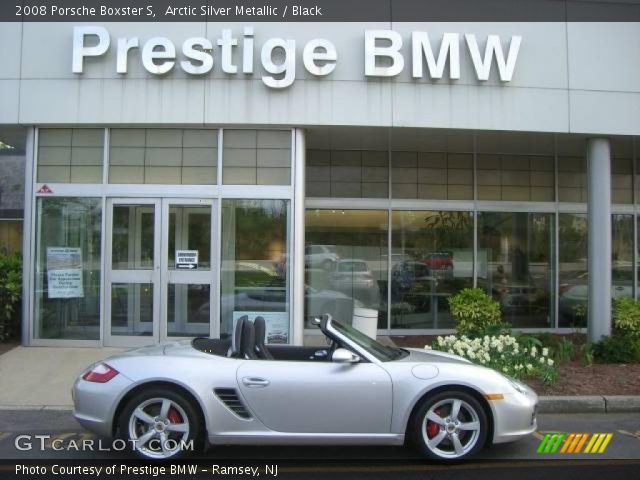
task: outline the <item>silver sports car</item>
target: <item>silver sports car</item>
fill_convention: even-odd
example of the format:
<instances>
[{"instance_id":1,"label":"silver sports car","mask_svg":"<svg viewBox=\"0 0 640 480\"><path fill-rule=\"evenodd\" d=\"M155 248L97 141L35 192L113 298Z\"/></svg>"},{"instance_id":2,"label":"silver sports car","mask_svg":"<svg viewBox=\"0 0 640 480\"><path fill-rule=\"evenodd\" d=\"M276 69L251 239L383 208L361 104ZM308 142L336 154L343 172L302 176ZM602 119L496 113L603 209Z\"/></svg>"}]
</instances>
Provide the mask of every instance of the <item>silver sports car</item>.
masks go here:
<instances>
[{"instance_id":1,"label":"silver sports car","mask_svg":"<svg viewBox=\"0 0 640 480\"><path fill-rule=\"evenodd\" d=\"M86 428L104 436L122 438L140 457L167 460L208 445L227 444L334 444L399 445L410 442L430 459L457 460L469 457L487 445L513 441L532 433L536 427L537 395L528 387L493 370L476 365L460 357L440 352L385 346L326 315L313 320L328 340L325 348L284 345L264 345L265 321L259 316L253 323L244 316L238 320L230 340L199 338L138 349L111 357L90 367L76 381L73 388L74 416Z\"/></svg>"}]
</instances>

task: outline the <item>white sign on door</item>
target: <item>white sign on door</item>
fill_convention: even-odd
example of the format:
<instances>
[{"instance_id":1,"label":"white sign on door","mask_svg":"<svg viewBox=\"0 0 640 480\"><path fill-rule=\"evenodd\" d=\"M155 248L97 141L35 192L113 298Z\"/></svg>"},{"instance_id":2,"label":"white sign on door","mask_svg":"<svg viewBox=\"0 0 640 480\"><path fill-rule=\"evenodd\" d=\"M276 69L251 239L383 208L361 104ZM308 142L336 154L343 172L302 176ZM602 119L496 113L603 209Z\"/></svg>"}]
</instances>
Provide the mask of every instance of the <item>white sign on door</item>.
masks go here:
<instances>
[{"instance_id":1,"label":"white sign on door","mask_svg":"<svg viewBox=\"0 0 640 480\"><path fill-rule=\"evenodd\" d=\"M198 250L176 250L175 255L175 269L187 269L189 270L198 268Z\"/></svg>"},{"instance_id":2,"label":"white sign on door","mask_svg":"<svg viewBox=\"0 0 640 480\"><path fill-rule=\"evenodd\" d=\"M84 297L82 281L83 277L82 254L80 248L58 247L47 247L47 268L48 294L49 298L80 298Z\"/></svg>"}]
</instances>

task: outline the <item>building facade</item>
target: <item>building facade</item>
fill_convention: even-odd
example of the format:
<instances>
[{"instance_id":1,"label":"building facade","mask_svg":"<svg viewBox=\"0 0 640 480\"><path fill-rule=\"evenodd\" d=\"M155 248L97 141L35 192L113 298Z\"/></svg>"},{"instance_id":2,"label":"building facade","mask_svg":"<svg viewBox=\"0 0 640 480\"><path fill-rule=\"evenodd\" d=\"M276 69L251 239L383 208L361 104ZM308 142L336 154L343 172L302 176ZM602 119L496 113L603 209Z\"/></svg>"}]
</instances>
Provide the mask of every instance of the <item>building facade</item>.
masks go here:
<instances>
[{"instance_id":1,"label":"building facade","mask_svg":"<svg viewBox=\"0 0 640 480\"><path fill-rule=\"evenodd\" d=\"M4 23L0 34L0 141L24 145L24 345L133 346L198 335L227 336L239 315L265 316L269 341L301 343L307 330L305 315L329 312L345 321L364 319L377 324L378 334L430 334L454 328L446 300L464 287L479 286L500 302L504 319L516 328L564 332L589 326L594 338L609 332L611 298L638 295L638 219L640 200L640 24L636 23L188 23Z\"/></svg>"}]
</instances>

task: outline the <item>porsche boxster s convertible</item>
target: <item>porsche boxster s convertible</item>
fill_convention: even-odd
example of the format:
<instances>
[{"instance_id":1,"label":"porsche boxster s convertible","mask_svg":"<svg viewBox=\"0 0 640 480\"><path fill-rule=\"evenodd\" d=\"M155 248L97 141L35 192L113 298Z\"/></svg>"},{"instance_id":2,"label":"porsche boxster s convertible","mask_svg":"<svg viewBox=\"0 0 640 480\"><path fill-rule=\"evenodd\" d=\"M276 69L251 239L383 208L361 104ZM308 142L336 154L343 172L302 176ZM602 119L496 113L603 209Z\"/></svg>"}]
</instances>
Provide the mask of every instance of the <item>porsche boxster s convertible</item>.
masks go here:
<instances>
[{"instance_id":1,"label":"porsche boxster s convertible","mask_svg":"<svg viewBox=\"0 0 640 480\"><path fill-rule=\"evenodd\" d=\"M198 448L220 444L298 444L391 445L414 444L425 457L447 461L468 458L487 445L513 441L532 433L536 427L537 394L522 383L457 356L441 352L385 346L349 326L324 315L312 321L327 338L326 348L286 345L265 345L265 322L260 316L253 322L246 317L238 319L230 339L197 338L142 348L114 356L90 366L73 385L74 417L86 428L103 436L122 438L141 458L170 459L187 453L189 445Z\"/></svg>"}]
</instances>

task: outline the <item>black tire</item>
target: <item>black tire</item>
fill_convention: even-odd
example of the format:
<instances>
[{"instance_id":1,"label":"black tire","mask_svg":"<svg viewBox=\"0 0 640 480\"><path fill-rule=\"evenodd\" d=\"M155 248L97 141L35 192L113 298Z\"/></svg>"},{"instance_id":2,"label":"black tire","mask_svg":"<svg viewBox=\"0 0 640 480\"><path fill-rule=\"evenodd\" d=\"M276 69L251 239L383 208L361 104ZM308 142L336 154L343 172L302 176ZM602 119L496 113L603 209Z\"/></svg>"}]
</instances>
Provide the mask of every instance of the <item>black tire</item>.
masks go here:
<instances>
[{"instance_id":1,"label":"black tire","mask_svg":"<svg viewBox=\"0 0 640 480\"><path fill-rule=\"evenodd\" d=\"M123 409L118 420L118 424L120 436L134 452L139 457L148 460L163 460L181 458L201 449L203 444L203 421L198 407L185 395L170 389L154 387L134 395L127 403ZM163 416L162 409L166 407L168 401L167 414Z\"/></svg>"},{"instance_id":2,"label":"black tire","mask_svg":"<svg viewBox=\"0 0 640 480\"><path fill-rule=\"evenodd\" d=\"M471 457L484 447L489 429L489 423L484 409L477 399L464 391L456 390L446 390L438 393L430 397L420 405L412 419L410 427L410 439L421 454L430 459L448 462L460 461ZM457 418L451 418L455 404L459 405ZM443 423L434 421L437 416Z\"/></svg>"}]
</instances>

